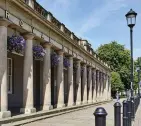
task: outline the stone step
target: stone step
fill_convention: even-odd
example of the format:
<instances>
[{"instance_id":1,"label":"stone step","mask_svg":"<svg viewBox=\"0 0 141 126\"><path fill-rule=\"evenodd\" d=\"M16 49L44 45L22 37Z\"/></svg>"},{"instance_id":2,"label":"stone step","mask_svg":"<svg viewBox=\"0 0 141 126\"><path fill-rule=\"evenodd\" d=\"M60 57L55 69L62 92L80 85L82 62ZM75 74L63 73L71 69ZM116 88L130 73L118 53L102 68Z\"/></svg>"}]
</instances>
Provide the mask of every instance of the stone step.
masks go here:
<instances>
[{"instance_id":1,"label":"stone step","mask_svg":"<svg viewBox=\"0 0 141 126\"><path fill-rule=\"evenodd\" d=\"M27 115L24 114L13 117L0 120L0 122L1 126L20 126L24 124L31 123L29 122L34 122L40 120L53 117L55 116L59 116L59 115L71 112L80 110L88 108L93 106L97 106L98 105L107 103L111 101L110 99L109 101L97 102L98 103L88 104L82 105L70 107L61 108L59 109L55 109L47 111L43 111L37 112L33 114Z\"/></svg>"}]
</instances>

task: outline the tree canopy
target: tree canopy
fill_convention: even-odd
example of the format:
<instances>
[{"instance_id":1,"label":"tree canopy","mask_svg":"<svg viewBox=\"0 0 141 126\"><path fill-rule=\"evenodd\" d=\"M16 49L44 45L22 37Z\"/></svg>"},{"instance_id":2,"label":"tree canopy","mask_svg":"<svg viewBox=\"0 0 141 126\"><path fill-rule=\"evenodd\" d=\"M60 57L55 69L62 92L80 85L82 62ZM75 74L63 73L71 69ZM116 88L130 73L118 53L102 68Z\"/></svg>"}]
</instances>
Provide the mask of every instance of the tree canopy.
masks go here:
<instances>
[{"instance_id":1,"label":"tree canopy","mask_svg":"<svg viewBox=\"0 0 141 126\"><path fill-rule=\"evenodd\" d=\"M135 59L134 66L134 89L137 89L138 87L138 82L139 84L138 80L139 82L138 77L137 67L139 67L140 71L140 79L141 77L141 57L138 57L136 61Z\"/></svg>"},{"instance_id":2,"label":"tree canopy","mask_svg":"<svg viewBox=\"0 0 141 126\"><path fill-rule=\"evenodd\" d=\"M110 65L111 69L114 72L110 73L112 74L111 78L112 76L111 80L113 80L113 86L112 90L115 90L115 88L119 90L121 90L124 88L119 88L119 85L125 84L124 85L124 87L127 89L131 88L130 87L130 51L124 47L124 45L119 44L115 41L110 42L112 43L102 45L97 49L97 53L101 59ZM117 84L117 82L120 84L116 86L115 85L115 77L118 77L118 81L116 81Z\"/></svg>"},{"instance_id":3,"label":"tree canopy","mask_svg":"<svg viewBox=\"0 0 141 126\"><path fill-rule=\"evenodd\" d=\"M111 72L111 82L112 86L111 84L112 93L113 91L115 94L116 91L120 91L124 89L124 86L121 80L119 73L115 72Z\"/></svg>"}]
</instances>

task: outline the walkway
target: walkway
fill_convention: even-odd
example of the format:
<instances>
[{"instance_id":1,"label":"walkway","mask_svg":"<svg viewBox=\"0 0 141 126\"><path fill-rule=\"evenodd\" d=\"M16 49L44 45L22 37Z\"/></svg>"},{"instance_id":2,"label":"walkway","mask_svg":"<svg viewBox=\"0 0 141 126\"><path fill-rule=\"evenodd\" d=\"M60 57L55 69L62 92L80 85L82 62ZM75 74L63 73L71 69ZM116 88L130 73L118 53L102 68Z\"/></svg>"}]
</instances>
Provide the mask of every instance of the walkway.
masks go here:
<instances>
[{"instance_id":1,"label":"walkway","mask_svg":"<svg viewBox=\"0 0 141 126\"><path fill-rule=\"evenodd\" d=\"M141 102L137 111L135 121L134 126L141 126Z\"/></svg>"},{"instance_id":2,"label":"walkway","mask_svg":"<svg viewBox=\"0 0 141 126\"><path fill-rule=\"evenodd\" d=\"M94 110L98 107L101 107L99 106L95 106L97 107L93 107L77 111L69 113L62 115L57 116L43 120L31 123L24 125L25 126L94 126L95 124L95 119L93 114ZM114 101L111 102L103 105L100 105L105 108L108 113L107 120L107 126L113 126L114 124L113 125L114 113L114 106L113 108Z\"/></svg>"}]
</instances>

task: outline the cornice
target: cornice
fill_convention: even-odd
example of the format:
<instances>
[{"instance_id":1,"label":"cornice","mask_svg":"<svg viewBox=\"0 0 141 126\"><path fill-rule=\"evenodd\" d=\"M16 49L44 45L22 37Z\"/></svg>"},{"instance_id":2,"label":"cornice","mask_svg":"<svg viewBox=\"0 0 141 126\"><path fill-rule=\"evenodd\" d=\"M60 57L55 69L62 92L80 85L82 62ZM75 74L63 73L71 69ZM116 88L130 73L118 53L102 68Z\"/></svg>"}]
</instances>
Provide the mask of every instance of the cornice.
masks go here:
<instances>
[{"instance_id":1,"label":"cornice","mask_svg":"<svg viewBox=\"0 0 141 126\"><path fill-rule=\"evenodd\" d=\"M25 11L28 12L29 15L31 15L45 25L50 29L61 36L63 38L68 41L75 47L80 50L85 54L87 55L97 63L108 70L109 72L110 70L110 68L106 66L102 63L101 62L101 61L97 59L88 52L81 47L78 43L74 41L59 29L54 25L46 19L41 15L38 13L36 11L26 4L21 0L10 0L13 2Z\"/></svg>"}]
</instances>

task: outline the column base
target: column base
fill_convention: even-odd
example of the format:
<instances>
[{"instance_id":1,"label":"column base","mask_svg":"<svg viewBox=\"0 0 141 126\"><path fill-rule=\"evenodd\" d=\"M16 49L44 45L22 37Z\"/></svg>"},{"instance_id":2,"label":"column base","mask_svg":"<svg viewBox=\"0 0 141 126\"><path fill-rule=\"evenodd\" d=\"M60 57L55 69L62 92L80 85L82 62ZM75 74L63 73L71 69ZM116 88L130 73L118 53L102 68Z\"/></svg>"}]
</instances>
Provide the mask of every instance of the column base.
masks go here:
<instances>
[{"instance_id":1,"label":"column base","mask_svg":"<svg viewBox=\"0 0 141 126\"><path fill-rule=\"evenodd\" d=\"M0 114L0 118L4 118L11 117L11 112L9 111L1 111Z\"/></svg>"},{"instance_id":2,"label":"column base","mask_svg":"<svg viewBox=\"0 0 141 126\"><path fill-rule=\"evenodd\" d=\"M36 108L21 108L20 111L21 113L28 114L35 113L36 112Z\"/></svg>"},{"instance_id":3,"label":"column base","mask_svg":"<svg viewBox=\"0 0 141 126\"><path fill-rule=\"evenodd\" d=\"M92 103L96 103L96 100L93 100Z\"/></svg>"},{"instance_id":4,"label":"column base","mask_svg":"<svg viewBox=\"0 0 141 126\"><path fill-rule=\"evenodd\" d=\"M82 104L87 104L88 102L87 101L83 101Z\"/></svg>"},{"instance_id":5,"label":"column base","mask_svg":"<svg viewBox=\"0 0 141 126\"><path fill-rule=\"evenodd\" d=\"M40 109L45 110L52 110L53 108L53 106L51 105L45 105L40 107L42 108Z\"/></svg>"},{"instance_id":6,"label":"column base","mask_svg":"<svg viewBox=\"0 0 141 126\"><path fill-rule=\"evenodd\" d=\"M100 100L98 99L96 99L96 102L100 102Z\"/></svg>"},{"instance_id":7,"label":"column base","mask_svg":"<svg viewBox=\"0 0 141 126\"><path fill-rule=\"evenodd\" d=\"M76 101L76 105L81 105L81 101L77 102Z\"/></svg>"},{"instance_id":8,"label":"column base","mask_svg":"<svg viewBox=\"0 0 141 126\"><path fill-rule=\"evenodd\" d=\"M89 105L91 102L92 104L92 100L88 100Z\"/></svg>"},{"instance_id":9,"label":"column base","mask_svg":"<svg viewBox=\"0 0 141 126\"><path fill-rule=\"evenodd\" d=\"M57 108L61 108L65 107L65 104L57 104Z\"/></svg>"},{"instance_id":10,"label":"column base","mask_svg":"<svg viewBox=\"0 0 141 126\"><path fill-rule=\"evenodd\" d=\"M67 107L68 106L69 107L74 106L74 103L68 103Z\"/></svg>"}]
</instances>

